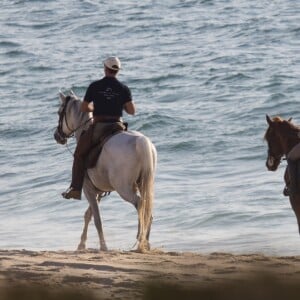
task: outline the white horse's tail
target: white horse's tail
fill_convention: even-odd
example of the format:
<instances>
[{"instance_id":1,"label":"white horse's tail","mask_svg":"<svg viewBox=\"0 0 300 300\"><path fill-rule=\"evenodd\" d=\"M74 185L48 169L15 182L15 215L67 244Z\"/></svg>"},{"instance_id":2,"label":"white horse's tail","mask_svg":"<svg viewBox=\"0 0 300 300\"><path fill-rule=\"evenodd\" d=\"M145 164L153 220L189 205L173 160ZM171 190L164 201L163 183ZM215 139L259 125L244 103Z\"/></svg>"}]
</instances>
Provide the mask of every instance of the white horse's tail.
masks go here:
<instances>
[{"instance_id":1,"label":"white horse's tail","mask_svg":"<svg viewBox=\"0 0 300 300\"><path fill-rule=\"evenodd\" d=\"M144 136L141 136L137 138L136 148L142 165L141 170L137 184L139 189L140 195L140 200L138 206L139 222L140 220L139 234L138 238L139 242L139 246L138 247L140 251L144 251L145 249L149 248L149 244L147 240L147 236L149 235L152 221L152 214L154 194L154 176L156 165L156 151L154 147L148 138Z\"/></svg>"}]
</instances>

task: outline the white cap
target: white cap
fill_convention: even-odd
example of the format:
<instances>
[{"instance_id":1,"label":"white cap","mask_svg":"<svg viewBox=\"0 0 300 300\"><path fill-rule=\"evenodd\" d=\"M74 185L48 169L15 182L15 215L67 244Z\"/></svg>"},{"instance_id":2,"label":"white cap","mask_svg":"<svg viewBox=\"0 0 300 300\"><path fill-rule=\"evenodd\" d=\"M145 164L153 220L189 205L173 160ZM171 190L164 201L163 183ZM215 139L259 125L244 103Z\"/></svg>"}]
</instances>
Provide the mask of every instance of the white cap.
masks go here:
<instances>
[{"instance_id":1,"label":"white cap","mask_svg":"<svg viewBox=\"0 0 300 300\"><path fill-rule=\"evenodd\" d=\"M121 63L118 57L115 57L111 56L113 57L109 57L103 62L106 67L112 70L117 71L121 69Z\"/></svg>"}]
</instances>

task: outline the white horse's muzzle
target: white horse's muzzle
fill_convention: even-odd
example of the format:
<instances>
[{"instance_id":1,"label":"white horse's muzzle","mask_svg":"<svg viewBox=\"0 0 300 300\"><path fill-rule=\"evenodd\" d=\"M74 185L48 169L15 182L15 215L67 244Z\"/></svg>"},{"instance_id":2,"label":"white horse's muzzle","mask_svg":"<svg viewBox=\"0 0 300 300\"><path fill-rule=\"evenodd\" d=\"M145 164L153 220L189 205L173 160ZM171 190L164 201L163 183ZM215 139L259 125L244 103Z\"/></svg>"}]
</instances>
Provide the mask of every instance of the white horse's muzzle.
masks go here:
<instances>
[{"instance_id":1,"label":"white horse's muzzle","mask_svg":"<svg viewBox=\"0 0 300 300\"><path fill-rule=\"evenodd\" d=\"M58 143L62 145L65 145L67 142L67 138L65 136L61 135L59 130L57 128L54 134L54 138L56 141Z\"/></svg>"}]
</instances>

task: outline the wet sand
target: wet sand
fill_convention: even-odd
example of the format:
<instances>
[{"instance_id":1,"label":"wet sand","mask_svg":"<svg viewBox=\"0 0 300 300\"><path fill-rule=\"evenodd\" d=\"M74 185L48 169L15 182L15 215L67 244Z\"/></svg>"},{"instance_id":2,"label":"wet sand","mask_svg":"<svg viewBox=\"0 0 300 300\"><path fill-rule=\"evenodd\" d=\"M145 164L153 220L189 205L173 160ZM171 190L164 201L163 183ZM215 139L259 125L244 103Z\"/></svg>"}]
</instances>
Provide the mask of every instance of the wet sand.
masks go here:
<instances>
[{"instance_id":1,"label":"wet sand","mask_svg":"<svg viewBox=\"0 0 300 300\"><path fill-rule=\"evenodd\" d=\"M261 254L251 254L235 255L228 253L219 253L203 254L186 252L182 253L153 250L148 253L125 252L117 251L99 252L95 250L89 250L85 252L53 251L0 250L0 287L4 290L19 287L30 287L43 288L51 290L63 290L75 291L79 294L88 293L96 299L161 299L168 299L169 293L176 293L170 299L177 295L179 299L194 291L216 291L221 289L230 291L243 288L249 289L243 296L258 292L254 284L259 285L261 290L267 286L266 282L273 282L269 290L280 289L273 297L284 291L286 299L285 287L296 287L300 280L300 256L268 256ZM260 299L259 295L253 294L253 298ZM210 299L226 299L224 298L214 298ZM189 299L194 299L191 294Z\"/></svg>"}]
</instances>

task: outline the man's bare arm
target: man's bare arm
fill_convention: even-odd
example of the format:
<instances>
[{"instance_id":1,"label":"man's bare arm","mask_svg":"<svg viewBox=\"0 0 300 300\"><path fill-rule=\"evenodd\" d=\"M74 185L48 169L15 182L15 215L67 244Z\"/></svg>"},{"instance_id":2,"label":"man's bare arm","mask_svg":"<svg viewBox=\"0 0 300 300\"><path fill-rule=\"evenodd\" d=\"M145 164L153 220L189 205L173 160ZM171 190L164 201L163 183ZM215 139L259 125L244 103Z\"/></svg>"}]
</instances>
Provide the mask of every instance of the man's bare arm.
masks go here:
<instances>
[{"instance_id":1,"label":"man's bare arm","mask_svg":"<svg viewBox=\"0 0 300 300\"><path fill-rule=\"evenodd\" d=\"M124 109L128 114L133 115L135 114L136 110L135 105L133 101L128 101L130 102L126 102L124 105Z\"/></svg>"}]
</instances>

